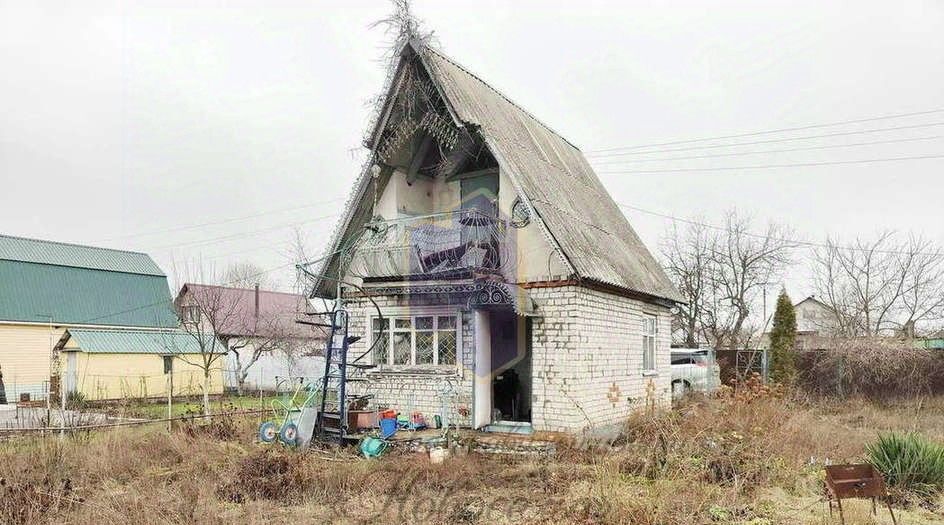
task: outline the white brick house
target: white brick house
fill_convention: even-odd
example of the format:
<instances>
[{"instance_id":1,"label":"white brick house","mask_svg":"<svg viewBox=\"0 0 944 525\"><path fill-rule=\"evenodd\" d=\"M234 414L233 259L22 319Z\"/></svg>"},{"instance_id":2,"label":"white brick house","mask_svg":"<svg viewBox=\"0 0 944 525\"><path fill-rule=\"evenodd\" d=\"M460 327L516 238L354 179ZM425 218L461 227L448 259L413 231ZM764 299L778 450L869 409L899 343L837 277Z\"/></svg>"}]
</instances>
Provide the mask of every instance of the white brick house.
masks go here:
<instances>
[{"instance_id":1,"label":"white brick house","mask_svg":"<svg viewBox=\"0 0 944 525\"><path fill-rule=\"evenodd\" d=\"M405 412L422 411L429 420L440 412L446 389L458 392L460 422L481 429L501 420L531 424L535 430L575 432L615 424L645 404L664 405L670 401L670 308L680 297L576 147L513 102L437 50L413 41L403 47L381 111L365 143L372 156L358 180L325 260L320 267L313 295L339 299L349 314L351 335L361 336L349 353L374 363L366 386L375 405Z\"/></svg>"}]
</instances>

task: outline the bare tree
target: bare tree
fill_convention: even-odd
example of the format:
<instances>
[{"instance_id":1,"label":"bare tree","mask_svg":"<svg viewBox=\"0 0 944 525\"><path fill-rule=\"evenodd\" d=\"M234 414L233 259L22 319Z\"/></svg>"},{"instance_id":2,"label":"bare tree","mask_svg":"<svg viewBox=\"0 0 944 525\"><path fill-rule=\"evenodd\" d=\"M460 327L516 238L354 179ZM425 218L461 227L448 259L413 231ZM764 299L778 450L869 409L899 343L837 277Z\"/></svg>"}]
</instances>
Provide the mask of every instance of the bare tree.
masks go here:
<instances>
[{"instance_id":1,"label":"bare tree","mask_svg":"<svg viewBox=\"0 0 944 525\"><path fill-rule=\"evenodd\" d=\"M719 228L693 223L681 231L674 227L663 243L663 255L667 271L689 304L679 306L676 313L676 324L682 329L686 345L694 345L700 339L706 339L716 346L736 349L755 341L757 329L747 323L752 313L760 291L767 285L780 279L786 267L792 260L792 249L796 247L792 231L785 226L770 223L763 234L751 233L752 221L733 210L726 214L724 227Z\"/></svg>"},{"instance_id":2,"label":"bare tree","mask_svg":"<svg viewBox=\"0 0 944 525\"><path fill-rule=\"evenodd\" d=\"M705 338L704 333L705 321L711 307L709 303L712 297L712 283L710 276L714 237L708 228L694 222L681 230L674 224L668 236L663 239L661 248L665 269L686 302L677 306L675 314L675 323L682 333L681 343L690 348L697 347L699 341Z\"/></svg>"},{"instance_id":3,"label":"bare tree","mask_svg":"<svg viewBox=\"0 0 944 525\"><path fill-rule=\"evenodd\" d=\"M825 247L814 253L814 285L818 294L834 313L839 335L872 337L900 332L913 337L916 324L941 319L944 314L944 255L932 242L920 237L913 236L902 242L894 232L885 231L872 240L858 238L851 245L841 245L836 240L828 239Z\"/></svg>"},{"instance_id":4,"label":"bare tree","mask_svg":"<svg viewBox=\"0 0 944 525\"><path fill-rule=\"evenodd\" d=\"M785 269L792 261L792 251L797 246L792 230L785 226L770 222L763 234L752 233L752 220L733 209L726 214L724 230L714 245L712 278L721 302L733 310L729 317L732 321L728 331L727 347L735 350L745 338L742 334L759 292L768 285L781 279Z\"/></svg>"},{"instance_id":5,"label":"bare tree","mask_svg":"<svg viewBox=\"0 0 944 525\"><path fill-rule=\"evenodd\" d=\"M177 306L181 317L181 330L193 340L200 353L196 354L179 353L179 359L200 369L203 376L203 407L205 415L210 413L210 405L209 398L213 374L229 349L216 335L225 331L224 328L240 322L240 305L232 299L231 294L226 294L224 288L215 286L204 286L191 289Z\"/></svg>"},{"instance_id":6,"label":"bare tree","mask_svg":"<svg viewBox=\"0 0 944 525\"><path fill-rule=\"evenodd\" d=\"M257 285L263 289L270 289L275 288L275 284L264 270L256 264L248 262L237 262L229 265L223 275L221 281L227 285L240 288L251 288Z\"/></svg>"},{"instance_id":7,"label":"bare tree","mask_svg":"<svg viewBox=\"0 0 944 525\"><path fill-rule=\"evenodd\" d=\"M940 322L944 317L944 252L932 242L919 236L912 236L908 240L905 257L909 263L905 279L905 285L902 295L901 319L900 323L902 332L909 337L915 337L918 324Z\"/></svg>"},{"instance_id":8,"label":"bare tree","mask_svg":"<svg viewBox=\"0 0 944 525\"><path fill-rule=\"evenodd\" d=\"M280 354L285 356L288 364L293 365L300 356L313 354L321 333L312 326L297 324L296 319L300 317L303 306L300 301L295 310L287 311L266 311L260 312L257 308L252 318L246 320L244 328L237 334L229 334L220 336L229 351L234 355L234 371L238 394L243 395L245 388L245 384L250 368L264 355Z\"/></svg>"}]
</instances>

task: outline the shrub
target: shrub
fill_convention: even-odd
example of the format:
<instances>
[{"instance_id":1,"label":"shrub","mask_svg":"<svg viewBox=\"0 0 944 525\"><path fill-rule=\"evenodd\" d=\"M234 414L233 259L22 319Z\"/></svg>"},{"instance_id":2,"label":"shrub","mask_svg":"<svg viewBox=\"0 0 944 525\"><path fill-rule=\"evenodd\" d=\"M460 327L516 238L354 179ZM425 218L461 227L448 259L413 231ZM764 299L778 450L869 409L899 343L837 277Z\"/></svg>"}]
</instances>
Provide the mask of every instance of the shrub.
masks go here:
<instances>
[{"instance_id":1,"label":"shrub","mask_svg":"<svg viewBox=\"0 0 944 525\"><path fill-rule=\"evenodd\" d=\"M869 460L884 476L889 485L927 495L944 490L944 446L931 441L917 433L893 433L880 435L877 441L866 447Z\"/></svg>"},{"instance_id":2,"label":"shrub","mask_svg":"<svg viewBox=\"0 0 944 525\"><path fill-rule=\"evenodd\" d=\"M900 398L911 398L934 393L944 388L944 363L940 351L913 347L910 341L875 338L836 339L828 344L829 349L804 352L800 385L809 391L820 395L845 397L858 396L882 400Z\"/></svg>"}]
</instances>

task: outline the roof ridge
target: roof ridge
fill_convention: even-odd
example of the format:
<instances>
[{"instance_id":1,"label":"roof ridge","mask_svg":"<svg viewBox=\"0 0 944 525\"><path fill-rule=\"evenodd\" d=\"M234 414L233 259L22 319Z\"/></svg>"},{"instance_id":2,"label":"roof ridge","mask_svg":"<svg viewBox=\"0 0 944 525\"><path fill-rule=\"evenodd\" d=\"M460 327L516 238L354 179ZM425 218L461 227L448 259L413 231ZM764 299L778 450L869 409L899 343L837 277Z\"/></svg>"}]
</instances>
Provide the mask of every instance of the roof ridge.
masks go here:
<instances>
[{"instance_id":1,"label":"roof ridge","mask_svg":"<svg viewBox=\"0 0 944 525\"><path fill-rule=\"evenodd\" d=\"M514 106L547 130L555 135L575 149L582 155L583 153L581 148L565 137L521 105L513 100L503 92L496 88L479 76L443 52L443 51L428 44L424 44L423 48L437 55L480 82L485 86L509 103Z\"/></svg>"},{"instance_id":2,"label":"roof ridge","mask_svg":"<svg viewBox=\"0 0 944 525\"><path fill-rule=\"evenodd\" d=\"M150 258L149 254L145 252L97 246L87 244L83 244L58 241L13 235L5 234L0 233L0 237L45 243L84 248L116 252L133 254L146 256Z\"/></svg>"},{"instance_id":3,"label":"roof ridge","mask_svg":"<svg viewBox=\"0 0 944 525\"><path fill-rule=\"evenodd\" d=\"M110 332L131 333L154 332L182 332L181 327L118 327L98 328L92 327L86 328L80 327L66 327L65 330L70 332L81 331L87 332L91 331L98 332Z\"/></svg>"}]
</instances>

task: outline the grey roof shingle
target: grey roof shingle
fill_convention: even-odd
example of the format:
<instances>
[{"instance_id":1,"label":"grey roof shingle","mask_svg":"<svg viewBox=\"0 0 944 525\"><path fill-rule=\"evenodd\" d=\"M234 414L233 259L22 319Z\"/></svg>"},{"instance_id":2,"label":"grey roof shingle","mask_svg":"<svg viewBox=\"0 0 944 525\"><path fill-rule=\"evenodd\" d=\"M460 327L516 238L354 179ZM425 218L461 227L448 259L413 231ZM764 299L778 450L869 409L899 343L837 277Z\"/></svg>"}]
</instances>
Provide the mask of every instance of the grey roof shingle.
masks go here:
<instances>
[{"instance_id":1,"label":"grey roof shingle","mask_svg":"<svg viewBox=\"0 0 944 525\"><path fill-rule=\"evenodd\" d=\"M504 171L519 185L580 277L653 296L678 301L682 298L659 264L648 250L604 187L579 149L486 83L435 49L426 47L423 56L432 76L439 84L447 101L463 122L477 126Z\"/></svg>"}]
</instances>

